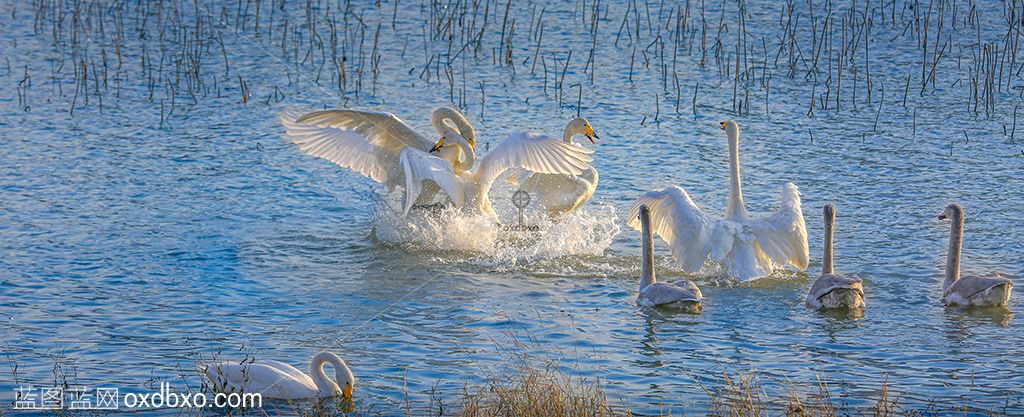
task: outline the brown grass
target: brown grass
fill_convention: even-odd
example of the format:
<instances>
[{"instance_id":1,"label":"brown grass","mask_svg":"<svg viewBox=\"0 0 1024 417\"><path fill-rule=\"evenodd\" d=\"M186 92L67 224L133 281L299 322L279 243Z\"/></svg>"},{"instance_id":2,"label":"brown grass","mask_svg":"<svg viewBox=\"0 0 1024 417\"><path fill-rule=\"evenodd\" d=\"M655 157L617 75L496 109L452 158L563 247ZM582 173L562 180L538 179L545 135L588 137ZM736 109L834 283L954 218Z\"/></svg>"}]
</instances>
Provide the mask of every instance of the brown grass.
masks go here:
<instances>
[{"instance_id":1,"label":"brown grass","mask_svg":"<svg viewBox=\"0 0 1024 417\"><path fill-rule=\"evenodd\" d=\"M274 415L281 412L307 417L404 415L408 416L519 417L554 417L558 416L591 417L633 416L632 412L623 399L608 394L600 379L575 375L578 365L561 363L555 359L539 359L524 353L530 345L513 336L510 349L501 349L504 366L501 371L485 371L485 382L463 387L461 391L444 393L432 389L429 403L411 399L406 386L404 403L394 407L369 404L366 400L353 403L336 398L315 402L298 402L264 410L228 410L228 415ZM969 412L992 416L1006 416L1005 412L979 409L964 403L953 410L952 405L936 408L934 403L926 409L904 409L890 391L887 377L880 382L877 398L869 398L871 406L851 407L843 396L835 397L830 384L823 374L817 377L816 392L798 391L795 387L783 394L770 394L761 383L757 371L722 373L712 388L705 386L698 377L694 383L704 391L706 397L689 404L664 404L669 411L659 411L658 416L673 416L673 410L683 410L681 415L717 417L766 417L770 416L811 417L863 416L880 417L919 416L946 412ZM68 381L68 369L61 358L56 359L54 381ZM93 414L66 410L52 410L43 414L76 416ZM207 409L181 409L179 415L209 415ZM4 407L0 407L0 417L6 414ZM777 392L780 387L772 386L769 390Z\"/></svg>"},{"instance_id":2,"label":"brown grass","mask_svg":"<svg viewBox=\"0 0 1024 417\"><path fill-rule=\"evenodd\" d=\"M504 378L497 378L482 386L466 388L461 399L462 408L458 414L466 417L489 416L520 416L524 417L537 416L563 416L600 417L624 415L632 415L627 408L612 405L599 381L573 377L563 372L556 362L548 361L542 367L520 366L516 372Z\"/></svg>"},{"instance_id":3,"label":"brown grass","mask_svg":"<svg viewBox=\"0 0 1024 417\"><path fill-rule=\"evenodd\" d=\"M632 416L631 410L608 396L599 381L574 377L565 373L554 362L546 362L540 367L522 366L512 375L496 379L482 386L465 388L461 399L462 409L455 414L463 417L495 416ZM833 417L843 415L863 415L875 417L918 416L918 412L900 410L895 399L890 399L886 381L882 383L881 391L873 406L867 409L856 409L834 402L827 380L818 377L818 393L805 397L792 393L780 398L770 398L759 382L756 372L732 375L723 374L725 385L714 391L701 385L707 395L707 410L703 413L689 414L713 417L763 417L781 415L797 417ZM661 412L661 416L671 416L672 412Z\"/></svg>"}]
</instances>

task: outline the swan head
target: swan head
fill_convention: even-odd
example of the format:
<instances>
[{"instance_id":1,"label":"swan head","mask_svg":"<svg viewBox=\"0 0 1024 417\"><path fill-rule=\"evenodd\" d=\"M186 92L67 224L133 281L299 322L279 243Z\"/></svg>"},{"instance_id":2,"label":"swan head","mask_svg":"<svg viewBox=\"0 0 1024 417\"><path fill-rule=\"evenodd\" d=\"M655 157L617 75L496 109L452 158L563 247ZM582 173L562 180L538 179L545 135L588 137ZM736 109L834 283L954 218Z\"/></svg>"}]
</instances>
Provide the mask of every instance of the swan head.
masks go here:
<instances>
[{"instance_id":1,"label":"swan head","mask_svg":"<svg viewBox=\"0 0 1024 417\"><path fill-rule=\"evenodd\" d=\"M435 128L442 132L443 136L445 130L449 130L459 134L468 142L473 149L475 149L476 137L475 130L469 122L468 119L457 110L453 108L445 106L440 106L434 110L433 116Z\"/></svg>"},{"instance_id":2,"label":"swan head","mask_svg":"<svg viewBox=\"0 0 1024 417\"><path fill-rule=\"evenodd\" d=\"M445 146L445 138L443 135L436 144L430 149L429 153L433 153L437 152Z\"/></svg>"},{"instance_id":3,"label":"swan head","mask_svg":"<svg viewBox=\"0 0 1024 417\"><path fill-rule=\"evenodd\" d=\"M823 214L826 220L834 220L836 215L836 209L835 205L831 203L826 203L823 208Z\"/></svg>"},{"instance_id":4,"label":"swan head","mask_svg":"<svg viewBox=\"0 0 1024 417\"><path fill-rule=\"evenodd\" d=\"M350 370L346 369L342 378L343 387L341 387L343 396L346 400L350 400L353 395L355 380L354 376Z\"/></svg>"},{"instance_id":5,"label":"swan head","mask_svg":"<svg viewBox=\"0 0 1024 417\"><path fill-rule=\"evenodd\" d=\"M950 218L958 217L962 217L963 212L963 208L957 203L952 203L947 206L943 212L939 214L938 219L943 220Z\"/></svg>"},{"instance_id":6,"label":"swan head","mask_svg":"<svg viewBox=\"0 0 1024 417\"><path fill-rule=\"evenodd\" d=\"M476 141L475 138L475 131L472 127L467 124L465 128L461 128L457 131L452 133L458 135L466 140L471 148L475 150ZM467 132L463 133L463 130L467 130Z\"/></svg>"},{"instance_id":7,"label":"swan head","mask_svg":"<svg viewBox=\"0 0 1024 417\"><path fill-rule=\"evenodd\" d=\"M455 146L459 146L460 142L466 142L475 152L475 142L469 140L459 133L449 128L445 128L443 134L435 145L430 149L429 153L439 152L443 148Z\"/></svg>"},{"instance_id":8,"label":"swan head","mask_svg":"<svg viewBox=\"0 0 1024 417\"><path fill-rule=\"evenodd\" d=\"M738 122L732 120L720 122L720 129L724 130L727 134L730 139L739 137L739 126Z\"/></svg>"},{"instance_id":9,"label":"swan head","mask_svg":"<svg viewBox=\"0 0 1024 417\"><path fill-rule=\"evenodd\" d=\"M642 221L649 221L650 215L650 211L647 205L640 205L638 212L639 212L638 219Z\"/></svg>"},{"instance_id":10,"label":"swan head","mask_svg":"<svg viewBox=\"0 0 1024 417\"><path fill-rule=\"evenodd\" d=\"M568 123L565 133L565 137L566 141L570 140L572 136L579 134L585 136L592 144L601 138L597 135L587 119L582 117L577 117Z\"/></svg>"},{"instance_id":11,"label":"swan head","mask_svg":"<svg viewBox=\"0 0 1024 417\"><path fill-rule=\"evenodd\" d=\"M335 360L333 364L335 368L335 382L341 389L344 399L349 400L352 398L355 384L355 377L345 361L332 353Z\"/></svg>"}]
</instances>

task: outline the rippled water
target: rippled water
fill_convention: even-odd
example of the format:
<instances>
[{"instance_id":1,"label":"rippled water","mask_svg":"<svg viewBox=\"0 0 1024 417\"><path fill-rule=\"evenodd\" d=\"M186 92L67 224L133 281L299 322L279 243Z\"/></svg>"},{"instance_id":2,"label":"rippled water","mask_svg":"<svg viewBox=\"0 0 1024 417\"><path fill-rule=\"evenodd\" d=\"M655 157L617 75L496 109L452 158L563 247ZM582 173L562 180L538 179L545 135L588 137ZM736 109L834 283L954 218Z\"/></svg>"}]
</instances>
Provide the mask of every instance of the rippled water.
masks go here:
<instances>
[{"instance_id":1,"label":"rippled water","mask_svg":"<svg viewBox=\"0 0 1024 417\"><path fill-rule=\"evenodd\" d=\"M719 392L727 375L754 370L770 395L817 392L817 377L827 378L838 401L857 407L870 406L884 386L909 409L970 407L1024 413L1024 328L1020 295L1003 311L960 311L939 305L948 226L934 219L949 201L959 201L967 208L964 272L999 271L1016 278L1024 267L1021 233L1024 155L1013 116L1022 79L1007 70L993 116L968 111L972 56L967 40L999 43L1006 32L1001 3L960 4L953 46L938 66L936 87L920 95L920 49L879 12L870 40L873 97L846 72L841 107L808 111L810 96L824 92L825 81L771 65L770 95L752 88L749 115L733 112L734 83L711 62L701 68L699 5L689 5L697 46L679 49L676 67L681 93L663 85L658 58L645 63L642 51L660 32L656 23L683 4L602 2L594 82L584 70L593 40L578 11L594 5L517 3L508 9L518 28L513 68L497 65L489 48L498 46L504 4L491 3L486 43L478 55L460 54L452 68L457 92L486 147L518 129L536 129L558 135L576 110L578 82L583 113L601 136L594 157L602 178L597 194L578 214L553 222L529 217L543 228L538 237L512 239L489 223L455 216L408 221L386 211L396 201L370 180L305 155L283 139L275 116L283 110L342 106L389 110L424 130L431 107L449 103L453 93L444 73L419 77L426 57L448 48L445 41L423 39L430 3L337 4L367 22L367 51L379 21L380 79L357 95L315 82L316 66L282 53L278 40L223 26L224 50L211 51L207 62L231 61L230 75L213 75L223 84L195 101L180 93L174 114L162 121L167 97L149 100L145 78L132 74L120 93L70 111L75 81L49 82L55 52L50 33L33 31L33 8L5 1L0 51L9 63L0 100L0 289L3 350L11 368L0 372L0 398L11 400L19 384L44 385L70 373L74 383L141 391L163 379L179 389L201 385L196 360L274 358L301 366L318 349L334 349L357 373L357 406L390 414L404 406L406 385L413 402L426 402L435 387L451 405L464 385L480 383L508 364L510 349L570 363L572 374L600 378L610 396L641 413L706 409L705 388ZM633 303L639 276L639 234L624 225L626 211L638 193L665 184L683 185L708 212L724 212L727 194L726 144L716 122L736 118L744 127L741 156L748 207L762 213L775 209L781 184L790 180L801 186L813 261L806 273L784 272L746 286L703 275L696 278L708 301L698 316L643 310ZM861 318L808 312L802 301L820 267L821 205L838 203L837 269L865 276L868 308ZM776 56L781 5L759 1L748 4L747 37L756 62ZM723 21L724 62L733 61L738 27L735 2L707 2L709 45ZM525 32L544 6L543 65L562 65L572 49L561 106L554 86L555 70L529 72L535 45ZM238 4L166 3L190 22L207 10L234 12ZM640 41L614 40L627 9L641 21ZM515 219L507 185L490 193L504 222ZM292 17L303 37L304 5L288 5L279 11ZM657 242L662 277L676 274L661 241ZM254 99L241 103L236 73L246 80ZM19 93L26 72L33 74L27 109ZM973 5L982 29L962 23ZM895 2L894 14L913 13L913 3ZM802 48L810 48L811 33L799 32ZM809 31L807 4L796 6ZM140 15L137 6L127 7L128 21ZM839 17L851 4L833 4Z\"/></svg>"}]
</instances>

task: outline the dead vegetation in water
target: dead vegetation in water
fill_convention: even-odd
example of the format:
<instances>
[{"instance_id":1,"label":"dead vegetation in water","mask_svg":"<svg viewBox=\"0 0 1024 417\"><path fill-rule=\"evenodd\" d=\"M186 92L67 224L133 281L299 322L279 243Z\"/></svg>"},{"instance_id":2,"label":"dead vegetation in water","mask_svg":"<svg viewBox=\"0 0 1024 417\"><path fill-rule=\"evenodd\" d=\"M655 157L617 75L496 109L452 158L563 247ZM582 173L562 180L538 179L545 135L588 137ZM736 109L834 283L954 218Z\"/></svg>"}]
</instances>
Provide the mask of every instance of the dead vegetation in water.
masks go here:
<instances>
[{"instance_id":1,"label":"dead vegetation in water","mask_svg":"<svg viewBox=\"0 0 1024 417\"><path fill-rule=\"evenodd\" d=\"M127 96L159 109L161 128L205 99L227 100L238 105L272 105L314 89L341 105L378 92L381 79L422 82L445 94L449 103L465 111L478 109L483 120L488 92L525 76L543 87L543 98L580 113L586 96L598 95L609 78L654 86L649 108L635 109L639 123L662 121L669 107L679 116L702 109L742 116L772 114L773 96L786 95L785 101L806 103L806 117L867 109L876 120L881 111L901 111L907 119L941 90L961 90L954 105L974 119L1004 118L1003 136L1014 142L1018 109L1024 98L1023 6L1018 2L1003 2L1000 7L980 7L976 2L951 0L866 2L796 1L775 2L768 5L709 1L653 2L592 0L573 3L572 10L548 10L552 5L498 0L437 0L419 4L400 0L370 2L259 0L234 1L38 0L13 4L8 17L36 36L35 42L50 49L21 60L6 55L1 67L17 91L17 106L28 111L48 93L67 100L66 109L72 116L83 106L101 111ZM506 71L507 79L480 77L474 69L486 64ZM287 82L263 79L261 71L269 66L287 74ZM890 66L892 49L901 51L905 65ZM859 137L880 135L877 120L869 130L850 134ZM568 35L552 29L567 25L580 28Z\"/></svg>"},{"instance_id":2,"label":"dead vegetation in water","mask_svg":"<svg viewBox=\"0 0 1024 417\"><path fill-rule=\"evenodd\" d=\"M606 392L600 382L566 375L555 363L543 366L523 368L516 373L480 386L465 389L460 399L462 407L455 415L466 417L497 416L576 416L585 417L630 416L634 415L622 399L616 400ZM729 375L723 373L724 385L714 390L705 387L706 399L689 405L690 409L705 410L696 412L687 412L687 404L665 404L659 416L674 416L673 410L680 410L678 415L705 415L709 417L754 417L783 415L793 417L830 417L855 414L876 417L919 416L921 412L902 410L895 399L890 399L887 385L883 383L880 393L873 406L867 409L857 409L837 402L832 396L827 382L819 380L819 393L802 397L795 393L779 397L770 397L760 384L755 372Z\"/></svg>"},{"instance_id":3,"label":"dead vegetation in water","mask_svg":"<svg viewBox=\"0 0 1024 417\"><path fill-rule=\"evenodd\" d=\"M359 393L355 402L334 398L308 402L265 403L263 409L218 409L217 414L245 416L259 416L284 414L309 417L374 416L404 415L408 416L513 417L553 417L557 416L592 417L633 416L628 399L608 392L601 378L579 376L579 363L537 358L521 349L524 345L517 341L514 348L501 348L505 367L496 371L486 371L485 383L464 384L461 390L444 392L435 386L427 393L410 393L406 381L402 387L403 401L395 404L374 404ZM1007 411L979 408L967 403L958 405L929 403L906 406L890 390L887 376L878 381L877 393L869 398L859 398L858 402L868 406L851 406L845 393L836 395L835 386L820 374L815 382L815 391L809 392L794 387L764 386L755 370L698 377L693 383L705 393L685 402L665 402L657 416L762 417L776 416L799 417L832 417L853 415L876 417L914 417L952 413L967 415L1001 416L1010 415ZM54 356L53 387L77 385L77 372L74 360L63 356ZM38 410L46 414L65 416L96 415L88 410ZM175 415L200 416L210 415L208 409L175 409ZM198 387L186 386L187 392L212 394L204 382ZM12 373L17 378L17 363L8 355ZM184 370L179 378L167 382L181 383L190 376ZM249 361L253 354L251 350L244 353ZM712 384L703 382L704 378L717 380ZM413 399L426 394L427 400ZM150 380L147 387L161 381ZM7 411L0 407L0 417Z\"/></svg>"},{"instance_id":4,"label":"dead vegetation in water","mask_svg":"<svg viewBox=\"0 0 1024 417\"><path fill-rule=\"evenodd\" d=\"M512 373L496 378L481 386L466 387L459 400L461 407L457 414L466 417L505 416L559 416L604 417L622 415L631 415L628 408L610 401L599 380L590 380L586 378L574 377L563 372L556 362L546 362L536 366L520 366Z\"/></svg>"}]
</instances>

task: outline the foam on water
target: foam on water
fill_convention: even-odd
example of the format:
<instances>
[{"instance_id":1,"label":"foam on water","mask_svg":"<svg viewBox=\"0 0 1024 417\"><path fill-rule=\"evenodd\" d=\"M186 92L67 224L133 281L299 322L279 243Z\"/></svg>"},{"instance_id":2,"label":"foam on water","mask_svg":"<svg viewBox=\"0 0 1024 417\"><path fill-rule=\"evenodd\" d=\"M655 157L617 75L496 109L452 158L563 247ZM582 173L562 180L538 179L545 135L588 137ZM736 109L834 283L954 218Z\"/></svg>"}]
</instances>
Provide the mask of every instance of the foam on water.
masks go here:
<instances>
[{"instance_id":1,"label":"foam on water","mask_svg":"<svg viewBox=\"0 0 1024 417\"><path fill-rule=\"evenodd\" d=\"M612 205L602 204L557 217L549 217L543 213L535 211L524 212L522 227L515 221L511 223L497 223L492 217L466 213L452 207L412 212L407 216L382 201L375 208L373 217L374 235L381 242L405 247L411 250L437 252L462 252L475 265L501 271L520 269L523 265L545 260L574 256L602 256L609 247L620 230L616 208Z\"/></svg>"}]
</instances>

